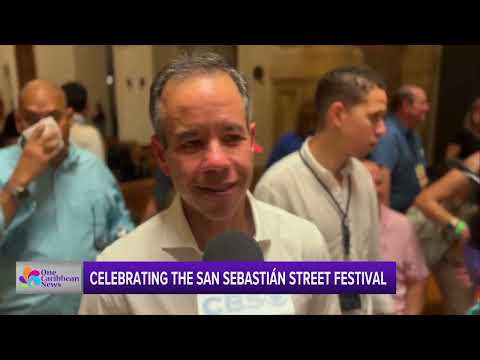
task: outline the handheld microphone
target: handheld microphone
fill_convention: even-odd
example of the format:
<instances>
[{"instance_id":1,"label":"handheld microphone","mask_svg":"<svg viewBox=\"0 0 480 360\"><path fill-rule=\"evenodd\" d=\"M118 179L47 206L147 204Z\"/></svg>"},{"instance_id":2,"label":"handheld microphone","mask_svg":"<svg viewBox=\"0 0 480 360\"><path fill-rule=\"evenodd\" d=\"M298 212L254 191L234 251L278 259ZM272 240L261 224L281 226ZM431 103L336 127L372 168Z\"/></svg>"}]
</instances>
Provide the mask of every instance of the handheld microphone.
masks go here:
<instances>
[{"instance_id":1,"label":"handheld microphone","mask_svg":"<svg viewBox=\"0 0 480 360\"><path fill-rule=\"evenodd\" d=\"M288 295L271 294L273 295L253 294L199 294L197 297L197 307L199 315L289 315L295 313L292 298ZM264 262L264 257L262 251L256 240L245 234L240 232L226 232L213 239L208 241L203 257L203 261L212 262Z\"/></svg>"},{"instance_id":2,"label":"handheld microphone","mask_svg":"<svg viewBox=\"0 0 480 360\"><path fill-rule=\"evenodd\" d=\"M226 232L209 241L208 242L203 257L203 261L217 261L232 262L236 261L251 262L260 262L264 261L264 256L257 242L257 241L243 233L239 232Z\"/></svg>"},{"instance_id":3,"label":"handheld microphone","mask_svg":"<svg viewBox=\"0 0 480 360\"><path fill-rule=\"evenodd\" d=\"M476 183L478 185L480 185L480 176L469 169L461 160L455 159L450 159L446 161L446 166L451 169L456 169L460 171L466 176Z\"/></svg>"}]
</instances>

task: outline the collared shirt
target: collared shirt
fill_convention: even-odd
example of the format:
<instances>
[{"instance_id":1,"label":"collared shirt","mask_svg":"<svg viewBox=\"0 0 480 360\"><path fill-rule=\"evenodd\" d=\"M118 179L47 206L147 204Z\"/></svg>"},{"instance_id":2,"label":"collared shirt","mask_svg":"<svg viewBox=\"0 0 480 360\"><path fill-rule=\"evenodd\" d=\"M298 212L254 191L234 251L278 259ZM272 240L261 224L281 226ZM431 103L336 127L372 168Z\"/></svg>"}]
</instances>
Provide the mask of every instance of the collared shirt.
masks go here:
<instances>
[{"instance_id":1,"label":"collared shirt","mask_svg":"<svg viewBox=\"0 0 480 360\"><path fill-rule=\"evenodd\" d=\"M57 169L49 168L29 185L30 196L19 207L10 225L5 229L4 214L0 207L0 285L0 314L75 314L79 309L80 295L53 295L47 294L17 295L15 288L15 262L20 261L75 262L94 259L99 251L115 240L123 232L134 228L115 179L105 165L89 153L70 144L68 156ZM4 186L12 174L23 151L18 144L0 151L0 188Z\"/></svg>"},{"instance_id":2,"label":"collared shirt","mask_svg":"<svg viewBox=\"0 0 480 360\"><path fill-rule=\"evenodd\" d=\"M379 243L378 206L376 194L370 174L366 168L357 160L352 158L348 160L342 172L342 184L338 182L332 173L320 164L314 157L309 148L310 137L305 142L300 151L303 157L308 163L310 168L305 164L298 152L290 155L270 168L259 181L255 190L255 196L261 200L284 209L315 224L326 239L331 257L333 261L379 261ZM318 181L317 177L321 179L344 211L348 200L348 178L351 182L351 196L347 222L350 232L350 257L346 258L343 243L341 223L341 215L331 198ZM370 314L374 312L372 301L373 297L369 295L361 295L362 303L361 310L354 313ZM385 303L386 308L385 312L389 312L387 299ZM382 299L377 304L383 308Z\"/></svg>"},{"instance_id":3,"label":"collared shirt","mask_svg":"<svg viewBox=\"0 0 480 360\"><path fill-rule=\"evenodd\" d=\"M396 261L397 275L397 283L396 294L394 295L395 307L396 314L404 314L406 305L407 283L425 280L429 274L424 257L419 245L414 228L406 216L387 207L382 205L380 214L381 224L380 240L381 248L381 255L384 261Z\"/></svg>"},{"instance_id":4,"label":"collared shirt","mask_svg":"<svg viewBox=\"0 0 480 360\"><path fill-rule=\"evenodd\" d=\"M135 231L111 245L98 257L98 261L201 261L203 253L198 247L184 212L180 196L177 194L172 204L169 208L138 227ZM255 227L255 238L263 252L266 261L326 261L330 259L325 241L314 225L282 210L256 200L247 193ZM141 295L124 294L120 295L83 295L80 314L184 314L194 315L198 313L196 295ZM296 314L340 314L338 295L292 295Z\"/></svg>"},{"instance_id":5,"label":"collared shirt","mask_svg":"<svg viewBox=\"0 0 480 360\"><path fill-rule=\"evenodd\" d=\"M390 206L396 210L405 213L413 203L416 197L421 192L421 187L418 180L416 169L418 165L427 166L421 139L417 131L405 128L396 117L392 116L387 119L386 124L387 131L374 150L371 156L372 159L381 166L388 168L391 172L391 177Z\"/></svg>"},{"instance_id":6,"label":"collared shirt","mask_svg":"<svg viewBox=\"0 0 480 360\"><path fill-rule=\"evenodd\" d=\"M101 135L99 131L96 127L89 124L83 115L76 113L74 115L74 122L70 130L70 142L74 144L83 149L90 151L103 161L105 161L105 148L103 140Z\"/></svg>"},{"instance_id":7,"label":"collared shirt","mask_svg":"<svg viewBox=\"0 0 480 360\"><path fill-rule=\"evenodd\" d=\"M170 193L173 189L173 184L171 178L163 173L159 168L154 170L153 175L155 180L155 184L154 191L157 207L162 210L168 206L169 196Z\"/></svg>"},{"instance_id":8,"label":"collared shirt","mask_svg":"<svg viewBox=\"0 0 480 360\"><path fill-rule=\"evenodd\" d=\"M85 116L80 113L74 113L72 118L74 123L81 124L87 124L88 122Z\"/></svg>"}]
</instances>

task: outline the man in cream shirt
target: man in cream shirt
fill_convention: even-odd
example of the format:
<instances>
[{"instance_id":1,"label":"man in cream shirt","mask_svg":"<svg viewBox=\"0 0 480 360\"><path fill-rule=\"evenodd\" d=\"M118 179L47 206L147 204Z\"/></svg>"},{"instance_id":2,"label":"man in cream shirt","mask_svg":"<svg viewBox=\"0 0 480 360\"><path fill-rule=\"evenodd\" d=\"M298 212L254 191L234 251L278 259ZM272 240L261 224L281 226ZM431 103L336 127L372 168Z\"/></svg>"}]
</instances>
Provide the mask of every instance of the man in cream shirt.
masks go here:
<instances>
[{"instance_id":1,"label":"man in cream shirt","mask_svg":"<svg viewBox=\"0 0 480 360\"><path fill-rule=\"evenodd\" d=\"M337 261L380 261L378 207L375 190L369 172L355 157L360 158L364 157L371 151L385 131L383 120L386 112L387 100L385 83L377 73L366 67L343 67L335 70L325 75L318 83L315 98L318 120L316 134L307 139L300 150L277 163L264 174L255 190L255 195L258 199L282 208L315 224L326 239L332 260ZM390 296L376 296L366 295L356 296L340 295L342 314L362 314L389 313L393 312L393 302Z\"/></svg>"},{"instance_id":2,"label":"man in cream shirt","mask_svg":"<svg viewBox=\"0 0 480 360\"><path fill-rule=\"evenodd\" d=\"M106 249L97 259L103 261L200 261L208 240L230 230L241 231L255 239L262 250L266 261L330 261L330 256L324 239L314 225L282 210L256 200L248 191L252 178L255 137L255 125L250 118L250 100L247 84L243 77L220 56L212 53L181 55L165 67L155 79L151 89L150 109L152 120L156 133L152 141L155 157L160 168L166 175L171 176L177 195L170 208L154 217L114 245ZM198 314L196 295L123 295L83 295L80 314ZM340 309L337 295L292 295L295 314L340 314Z\"/></svg>"},{"instance_id":3,"label":"man in cream shirt","mask_svg":"<svg viewBox=\"0 0 480 360\"><path fill-rule=\"evenodd\" d=\"M61 86L64 92L67 100L67 105L74 110L73 119L73 123L70 132L70 141L79 147L91 152L97 156L100 160L105 161L106 159L104 142L102 136L97 128L87 123L88 103L88 93L86 87L77 82L69 82Z\"/></svg>"}]
</instances>

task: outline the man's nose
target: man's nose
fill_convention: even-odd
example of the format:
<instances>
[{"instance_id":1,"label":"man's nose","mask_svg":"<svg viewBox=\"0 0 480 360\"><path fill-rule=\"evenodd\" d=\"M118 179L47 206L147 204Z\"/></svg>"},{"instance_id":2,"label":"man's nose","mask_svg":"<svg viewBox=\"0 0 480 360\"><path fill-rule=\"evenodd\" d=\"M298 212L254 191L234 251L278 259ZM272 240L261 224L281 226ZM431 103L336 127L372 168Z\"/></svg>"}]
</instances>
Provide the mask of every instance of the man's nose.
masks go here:
<instances>
[{"instance_id":1,"label":"man's nose","mask_svg":"<svg viewBox=\"0 0 480 360\"><path fill-rule=\"evenodd\" d=\"M382 137L384 136L386 132L386 128L384 120L380 120L376 125L375 132L378 137Z\"/></svg>"},{"instance_id":2,"label":"man's nose","mask_svg":"<svg viewBox=\"0 0 480 360\"><path fill-rule=\"evenodd\" d=\"M215 141L210 143L206 151L204 162L204 169L220 169L228 167L229 163L228 159L228 155L224 147L219 142Z\"/></svg>"}]
</instances>

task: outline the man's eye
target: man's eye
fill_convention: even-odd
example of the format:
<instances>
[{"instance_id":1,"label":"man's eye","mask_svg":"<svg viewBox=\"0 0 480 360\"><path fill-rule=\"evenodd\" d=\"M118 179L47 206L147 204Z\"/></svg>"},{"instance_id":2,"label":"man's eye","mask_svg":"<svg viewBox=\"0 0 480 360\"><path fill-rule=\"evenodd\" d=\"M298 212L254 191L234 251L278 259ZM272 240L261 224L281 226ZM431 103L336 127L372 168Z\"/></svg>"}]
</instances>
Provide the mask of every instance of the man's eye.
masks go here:
<instances>
[{"instance_id":1,"label":"man's eye","mask_svg":"<svg viewBox=\"0 0 480 360\"><path fill-rule=\"evenodd\" d=\"M199 140L192 140L181 144L181 147L184 149L194 149L199 148L202 144L203 143Z\"/></svg>"},{"instance_id":2,"label":"man's eye","mask_svg":"<svg viewBox=\"0 0 480 360\"><path fill-rule=\"evenodd\" d=\"M228 144L233 144L238 143L244 140L245 138L244 136L237 134L230 134L232 135L227 135L224 137L224 141Z\"/></svg>"}]
</instances>

